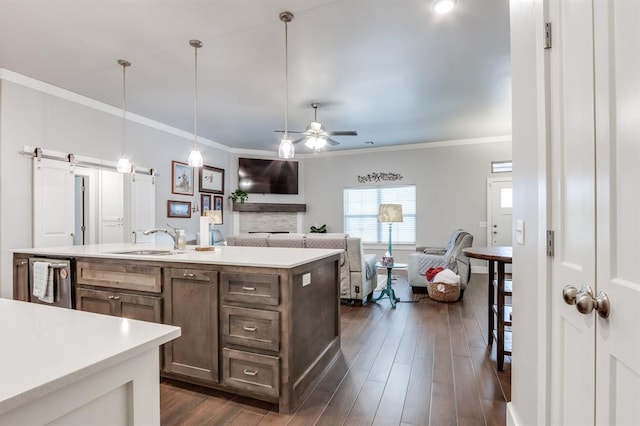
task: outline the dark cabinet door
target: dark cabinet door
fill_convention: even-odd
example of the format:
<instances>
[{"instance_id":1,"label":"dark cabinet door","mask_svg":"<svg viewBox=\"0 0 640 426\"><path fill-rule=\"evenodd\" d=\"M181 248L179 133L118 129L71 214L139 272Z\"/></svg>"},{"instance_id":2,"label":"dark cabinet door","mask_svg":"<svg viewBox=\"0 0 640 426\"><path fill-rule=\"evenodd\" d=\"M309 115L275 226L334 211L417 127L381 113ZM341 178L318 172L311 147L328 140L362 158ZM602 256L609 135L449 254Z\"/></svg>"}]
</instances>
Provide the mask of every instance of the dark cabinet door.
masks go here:
<instances>
[{"instance_id":1,"label":"dark cabinet door","mask_svg":"<svg viewBox=\"0 0 640 426\"><path fill-rule=\"evenodd\" d=\"M217 280L218 276L217 272L197 269L165 268L164 273L165 304L164 323L181 327L182 331L181 337L165 345L164 371L218 383L219 379L218 362L218 303L217 299L218 289Z\"/></svg>"},{"instance_id":2,"label":"dark cabinet door","mask_svg":"<svg viewBox=\"0 0 640 426\"><path fill-rule=\"evenodd\" d=\"M14 257L13 270L13 300L28 301L30 300L29 291L29 277L28 258L18 256Z\"/></svg>"},{"instance_id":3,"label":"dark cabinet door","mask_svg":"<svg viewBox=\"0 0 640 426\"><path fill-rule=\"evenodd\" d=\"M83 288L76 288L76 309L89 312L108 315L115 315L115 300L112 292Z\"/></svg>"}]
</instances>

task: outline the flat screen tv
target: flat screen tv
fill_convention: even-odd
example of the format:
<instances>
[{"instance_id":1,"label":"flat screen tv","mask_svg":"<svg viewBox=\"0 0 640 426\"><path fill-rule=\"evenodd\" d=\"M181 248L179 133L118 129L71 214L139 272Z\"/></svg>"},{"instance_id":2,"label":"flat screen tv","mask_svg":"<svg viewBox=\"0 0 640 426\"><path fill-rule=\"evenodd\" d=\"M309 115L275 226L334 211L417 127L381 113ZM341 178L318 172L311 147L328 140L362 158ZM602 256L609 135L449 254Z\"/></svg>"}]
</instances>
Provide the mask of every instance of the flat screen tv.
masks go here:
<instances>
[{"instance_id":1,"label":"flat screen tv","mask_svg":"<svg viewBox=\"0 0 640 426\"><path fill-rule=\"evenodd\" d=\"M238 179L240 189L248 193L293 194L298 194L298 162L294 161L270 160L246 158L239 158Z\"/></svg>"}]
</instances>

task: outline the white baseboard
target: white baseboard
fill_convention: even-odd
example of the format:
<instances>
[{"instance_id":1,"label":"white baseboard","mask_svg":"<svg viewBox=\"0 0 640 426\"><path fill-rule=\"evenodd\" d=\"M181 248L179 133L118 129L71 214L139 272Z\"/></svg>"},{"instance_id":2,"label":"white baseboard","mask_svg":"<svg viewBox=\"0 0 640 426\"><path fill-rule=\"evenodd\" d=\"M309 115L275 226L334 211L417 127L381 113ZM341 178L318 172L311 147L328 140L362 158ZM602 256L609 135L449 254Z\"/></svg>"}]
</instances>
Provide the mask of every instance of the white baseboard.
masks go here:
<instances>
[{"instance_id":1,"label":"white baseboard","mask_svg":"<svg viewBox=\"0 0 640 426\"><path fill-rule=\"evenodd\" d=\"M471 271L472 273L481 274L488 274L488 267L486 266L481 266L471 265Z\"/></svg>"},{"instance_id":2,"label":"white baseboard","mask_svg":"<svg viewBox=\"0 0 640 426\"><path fill-rule=\"evenodd\" d=\"M522 423L519 418L516 412L512 401L507 403L506 418L506 425L509 426L520 426Z\"/></svg>"}]
</instances>

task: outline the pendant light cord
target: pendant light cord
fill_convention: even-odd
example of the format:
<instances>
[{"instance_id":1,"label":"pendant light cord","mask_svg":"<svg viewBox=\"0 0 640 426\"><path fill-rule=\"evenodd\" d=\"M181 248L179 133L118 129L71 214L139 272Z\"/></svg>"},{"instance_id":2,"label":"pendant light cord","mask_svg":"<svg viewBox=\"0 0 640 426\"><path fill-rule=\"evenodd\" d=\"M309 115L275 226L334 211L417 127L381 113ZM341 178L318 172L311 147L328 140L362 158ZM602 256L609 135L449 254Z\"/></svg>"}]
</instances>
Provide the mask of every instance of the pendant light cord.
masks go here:
<instances>
[{"instance_id":1,"label":"pendant light cord","mask_svg":"<svg viewBox=\"0 0 640 426\"><path fill-rule=\"evenodd\" d=\"M123 111L122 130L122 150L121 154L124 156L125 151L126 131L126 67L127 67L126 63L122 63L123 73L123 98L122 107Z\"/></svg>"},{"instance_id":2,"label":"pendant light cord","mask_svg":"<svg viewBox=\"0 0 640 426\"><path fill-rule=\"evenodd\" d=\"M289 22L285 21L285 128L284 139L288 139L288 23Z\"/></svg>"},{"instance_id":3,"label":"pendant light cord","mask_svg":"<svg viewBox=\"0 0 640 426\"><path fill-rule=\"evenodd\" d=\"M198 103L198 48L198 44L194 45L195 55L195 83L194 112L194 149L198 150L197 149L198 144L197 139L197 125Z\"/></svg>"}]
</instances>

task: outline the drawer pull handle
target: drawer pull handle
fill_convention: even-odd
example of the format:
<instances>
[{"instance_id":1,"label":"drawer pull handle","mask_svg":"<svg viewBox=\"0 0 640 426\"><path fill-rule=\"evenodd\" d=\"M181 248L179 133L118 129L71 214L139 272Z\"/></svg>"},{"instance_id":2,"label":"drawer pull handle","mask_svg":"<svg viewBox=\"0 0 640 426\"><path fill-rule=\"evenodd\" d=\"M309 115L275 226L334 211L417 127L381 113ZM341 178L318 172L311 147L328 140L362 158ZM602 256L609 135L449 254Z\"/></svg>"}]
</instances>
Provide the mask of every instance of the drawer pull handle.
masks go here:
<instances>
[{"instance_id":1,"label":"drawer pull handle","mask_svg":"<svg viewBox=\"0 0 640 426\"><path fill-rule=\"evenodd\" d=\"M25 260L24 260L20 262L20 265L26 265L28 262Z\"/></svg>"},{"instance_id":2,"label":"drawer pull handle","mask_svg":"<svg viewBox=\"0 0 640 426\"><path fill-rule=\"evenodd\" d=\"M195 274L193 273L183 273L183 277L195 277Z\"/></svg>"},{"instance_id":3,"label":"drawer pull handle","mask_svg":"<svg viewBox=\"0 0 640 426\"><path fill-rule=\"evenodd\" d=\"M119 300L120 298L119 296L115 296L112 295L108 296L108 299L115 300Z\"/></svg>"},{"instance_id":4,"label":"drawer pull handle","mask_svg":"<svg viewBox=\"0 0 640 426\"><path fill-rule=\"evenodd\" d=\"M243 326L243 328L245 331L254 332L258 329L257 328L256 326Z\"/></svg>"},{"instance_id":5,"label":"drawer pull handle","mask_svg":"<svg viewBox=\"0 0 640 426\"><path fill-rule=\"evenodd\" d=\"M258 372L257 370L250 371L252 370L244 369L243 372L246 375L251 376L255 376L259 373Z\"/></svg>"},{"instance_id":6,"label":"drawer pull handle","mask_svg":"<svg viewBox=\"0 0 640 426\"><path fill-rule=\"evenodd\" d=\"M242 287L243 291L254 291L257 289L254 287L250 287L244 286Z\"/></svg>"},{"instance_id":7,"label":"drawer pull handle","mask_svg":"<svg viewBox=\"0 0 640 426\"><path fill-rule=\"evenodd\" d=\"M107 297L109 298L107 299L113 300L114 298L115 297L111 295Z\"/></svg>"}]
</instances>

